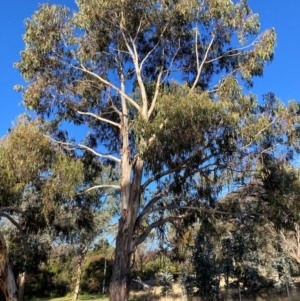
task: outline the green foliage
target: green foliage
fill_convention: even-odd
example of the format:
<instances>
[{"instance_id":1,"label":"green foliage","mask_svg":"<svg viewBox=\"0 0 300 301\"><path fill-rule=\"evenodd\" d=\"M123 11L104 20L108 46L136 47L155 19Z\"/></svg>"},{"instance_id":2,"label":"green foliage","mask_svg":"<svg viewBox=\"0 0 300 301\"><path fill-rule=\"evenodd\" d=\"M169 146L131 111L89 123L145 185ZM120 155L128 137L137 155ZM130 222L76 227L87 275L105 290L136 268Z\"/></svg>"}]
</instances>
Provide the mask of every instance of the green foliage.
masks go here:
<instances>
[{"instance_id":1,"label":"green foliage","mask_svg":"<svg viewBox=\"0 0 300 301\"><path fill-rule=\"evenodd\" d=\"M195 277L192 276L189 271L187 267L182 268L182 272L179 278L180 287L181 287L183 294L188 295L186 296L190 297L194 295L194 293Z\"/></svg>"},{"instance_id":2,"label":"green foliage","mask_svg":"<svg viewBox=\"0 0 300 301\"><path fill-rule=\"evenodd\" d=\"M60 155L57 159L52 165L52 170L54 179L53 180L53 186L58 188L61 195L66 198L73 199L75 196L78 189L79 184L83 182L84 177L83 172L83 164L78 160L71 160L67 156Z\"/></svg>"},{"instance_id":3,"label":"green foliage","mask_svg":"<svg viewBox=\"0 0 300 301\"><path fill-rule=\"evenodd\" d=\"M158 274L158 277L159 283L162 287L161 293L167 297L169 292L171 292L173 288L173 284L174 280L173 275L169 270L168 267L165 267L163 271Z\"/></svg>"},{"instance_id":4,"label":"green foliage","mask_svg":"<svg viewBox=\"0 0 300 301\"><path fill-rule=\"evenodd\" d=\"M117 192L113 196L122 203L109 212L121 213L116 256L127 256L123 269L129 269L130 255L137 245L144 241L154 227L163 232L164 224L187 218L187 223L193 224L198 217L203 218L205 212L212 212L219 194L226 184L247 180L256 173L262 153L281 150L285 159L291 159L291 153L299 149L299 105L292 101L287 107L271 93L265 96L263 102L259 102L254 95L245 93L245 87L252 87L254 76L262 76L265 65L273 59L276 35L273 28L260 33L259 16L252 12L247 1L215 0L171 0L167 1L145 0L77 0L78 11L73 12L62 6L44 4L26 21L25 48L21 53L21 61L14 64L27 82L25 87L15 87L23 93L25 105L42 117L51 121L47 126L51 135L65 146L74 158L80 156L80 163L71 164L63 160L57 165L52 164L54 169L49 175L55 186L49 186L44 197L47 201L47 212L54 212L53 200L58 200L59 193L54 187L61 187L64 201L71 199L80 209L69 210L67 217L60 224L60 232L69 229L70 236L78 242L87 237L81 226L88 223L90 229L96 229L96 219L91 208L99 208L104 200L101 196L104 187ZM86 126L88 130L84 141L78 144L59 128L65 122ZM213 247L215 242L211 242L200 251L207 256L208 271L211 275L217 274L209 264L208 258L212 255L214 262L219 260ZM79 183L80 191L89 193L72 193ZM119 279L116 275L115 283L125 283L127 279ZM78 181L67 176L69 172L74 173ZM56 212L64 213L65 206L60 206ZM209 287L216 286L212 275ZM126 270L121 272L124 278L130 272ZM179 83L174 81L175 77L180 79ZM99 188L89 190L94 185Z\"/></svg>"},{"instance_id":5,"label":"green foliage","mask_svg":"<svg viewBox=\"0 0 300 301\"><path fill-rule=\"evenodd\" d=\"M286 285L293 285L293 276L299 274L299 263L298 258L294 253L289 251L294 245L286 239L284 233L288 230L297 235L297 225L299 218L293 212L298 212L298 198L295 198L295 192L298 196L298 185L299 175L295 169L285 161L283 162L268 155L264 155L257 174L261 179L253 179L243 186L221 199L217 207L223 214L222 218L208 217L202 220L194 250L194 259L193 264L195 276L190 278L187 272L183 273L182 278L183 286L190 290L190 286L197 288L199 294L211 298L218 298L220 278L224 277L226 290L240 287L243 294L256 295L262 288L271 287L285 289Z\"/></svg>"},{"instance_id":6,"label":"green foliage","mask_svg":"<svg viewBox=\"0 0 300 301\"><path fill-rule=\"evenodd\" d=\"M11 129L9 135L4 138L0 148L1 156L1 173L0 177L1 185L1 206L8 206L6 205L25 207L30 205L30 198L38 192L40 200L43 204L44 208L50 208L57 200L58 193L65 199L70 200L76 192L76 188L82 183L83 177L83 167L80 161L66 157L66 155L52 145L50 140L36 123L31 121L25 116L21 116L17 122L15 127Z\"/></svg>"},{"instance_id":7,"label":"green foliage","mask_svg":"<svg viewBox=\"0 0 300 301\"><path fill-rule=\"evenodd\" d=\"M101 291L102 291L102 287L104 278L104 264L105 258L103 254L99 255L95 255L89 258L89 259L85 266L83 277L82 281L81 290L82 291L90 293L97 293ZM106 264L107 264L106 270L105 281L106 285L105 289L107 289L107 285L108 285L111 279L112 271L112 266L113 262L111 258L107 258Z\"/></svg>"},{"instance_id":8,"label":"green foliage","mask_svg":"<svg viewBox=\"0 0 300 301\"><path fill-rule=\"evenodd\" d=\"M204 220L202 224L198 235L195 244L194 257L195 279L195 284L198 291L197 292L198 295L206 297L211 297L217 299L219 295L220 277L220 269L221 263L218 257L216 246L217 241L219 238L216 232L214 233L212 225L209 220ZM206 234L210 232L211 236Z\"/></svg>"},{"instance_id":9,"label":"green foliage","mask_svg":"<svg viewBox=\"0 0 300 301\"><path fill-rule=\"evenodd\" d=\"M155 261L148 261L150 262L146 263L145 267L146 273L149 275L153 275L151 276L155 275L158 271L159 273L159 266L157 262Z\"/></svg>"},{"instance_id":10,"label":"green foliage","mask_svg":"<svg viewBox=\"0 0 300 301\"><path fill-rule=\"evenodd\" d=\"M101 181L101 176L98 169L89 160L89 169L83 169L88 161L86 157L78 157L74 152L66 150L52 143L45 129L47 125L43 122L38 121L31 121L25 114L17 120L15 127L11 129L8 135L2 139L0 147L0 191L0 216L8 218L17 228L8 227L5 231L8 240L10 259L14 266L14 270L17 275L19 272L36 273L41 262L45 263L49 256L53 240L57 238L62 242L66 240L83 244L90 244L95 237L100 234L111 217L111 211L103 212L99 211L101 203L99 191L94 191L85 195L82 190L93 181ZM57 273L62 274L62 279L58 280L55 286L60 293L62 287L64 292L68 277L63 278L65 270L57 271L52 269L44 271L41 275L41 279L47 279ZM43 284L40 288L31 286L32 292L27 293L36 295L40 289L48 293L52 290ZM112 201L107 200L107 205Z\"/></svg>"},{"instance_id":11,"label":"green foliage","mask_svg":"<svg viewBox=\"0 0 300 301\"><path fill-rule=\"evenodd\" d=\"M170 194L198 190L197 199L203 199L213 205L213 200L224 184L237 176L241 178L247 176L254 161L248 158L247 151L254 152L267 135L280 140L285 134L286 142L297 139L298 135L292 125L298 123L297 104L293 103L288 109L277 100L273 101L273 108L266 105L260 106L253 95L244 95L243 83L252 84L252 77L262 75L265 64L272 59L276 36L272 28L260 34L258 15L252 12L246 1L234 2L225 0L213 1L169 1L167 8L155 1L92 1L79 0L77 12L71 13L67 8L56 5L43 4L26 23L26 32L24 36L26 47L22 54L21 62L14 64L29 84L24 89L24 103L43 117L51 116L53 133L64 142L67 138L57 131L62 120L89 126L89 131L84 144L95 152L99 144L111 154L120 154L125 140L129 143L125 148L130 149L131 157L143 159L146 171L158 180L165 171L169 176L165 186L171 185ZM179 70L184 81L177 84L172 77L172 69ZM120 140L119 127L126 124L128 139ZM242 46L247 42L248 46L240 48L232 42L236 37ZM70 181L71 187L61 187L68 195L74 186ZM115 167L115 163L104 158L101 162ZM219 83L215 81L215 74L220 74ZM195 181L194 173L199 173L199 179ZM127 94L120 88L126 86ZM111 74L118 74L117 78L112 78ZM166 190L163 184L159 190ZM126 120L121 119L122 113ZM49 38L45 39L45 32Z\"/></svg>"}]
</instances>

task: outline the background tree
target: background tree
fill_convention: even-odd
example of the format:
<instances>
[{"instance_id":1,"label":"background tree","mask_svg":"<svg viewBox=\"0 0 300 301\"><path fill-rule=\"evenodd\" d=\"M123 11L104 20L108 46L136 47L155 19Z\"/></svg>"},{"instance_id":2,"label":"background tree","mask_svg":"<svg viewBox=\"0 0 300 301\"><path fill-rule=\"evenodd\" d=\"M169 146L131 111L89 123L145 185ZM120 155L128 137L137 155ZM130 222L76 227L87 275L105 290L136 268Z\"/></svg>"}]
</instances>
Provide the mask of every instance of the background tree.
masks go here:
<instances>
[{"instance_id":1,"label":"background tree","mask_svg":"<svg viewBox=\"0 0 300 301\"><path fill-rule=\"evenodd\" d=\"M87 263L86 263L83 276L82 286L83 290L92 293L100 293L98 292L106 293L108 289L109 282L111 278L112 272L113 259L114 249L106 240L100 240L92 251L88 255Z\"/></svg>"},{"instance_id":2,"label":"background tree","mask_svg":"<svg viewBox=\"0 0 300 301\"><path fill-rule=\"evenodd\" d=\"M197 290L197 295L202 296L205 298L209 298L217 300L219 297L220 280L221 268L220 254L218 252L218 242L220 237L216 231L214 231L214 227L212 225L208 220L204 220L202 224L195 243L194 258L193 257L195 276L195 282ZM210 233L210 235L206 234Z\"/></svg>"},{"instance_id":3,"label":"background tree","mask_svg":"<svg viewBox=\"0 0 300 301\"><path fill-rule=\"evenodd\" d=\"M74 196L83 179L83 171L81 162L73 158L66 159L66 154L51 143L50 139L45 136L43 131L35 122L31 122L27 116L21 116L17 121L15 127L11 129L8 135L2 139L0 147L0 216L8 220L15 229L10 229L8 236L12 262L16 265L20 273L37 268L38 264L47 257L51 244L55 230L59 225L56 215L56 209L68 203ZM19 286L21 293L24 287ZM24 297L20 295L20 300Z\"/></svg>"},{"instance_id":4,"label":"background tree","mask_svg":"<svg viewBox=\"0 0 300 301\"><path fill-rule=\"evenodd\" d=\"M194 266L195 278L185 283L197 288L199 293L215 299L218 295L220 276L224 274L226 290L233 287L240 289L243 294L256 295L263 287L285 288L293 283L293 277L299 273L299 265L294 257L295 253L289 251L289 244L282 238L285 232L289 233L294 226L298 215L298 197L293 198L298 190L298 172L286 160L282 161L266 154L261 157L262 162L257 171L256 177L238 189L228 194L219 201L215 210L216 216L210 216L201 221L200 230L194 248Z\"/></svg>"},{"instance_id":5,"label":"background tree","mask_svg":"<svg viewBox=\"0 0 300 301\"><path fill-rule=\"evenodd\" d=\"M270 111L269 106L258 106L255 96L243 94L243 85L252 86L253 76L262 76L265 64L272 60L276 34L273 29L260 33L258 15L252 12L246 1L235 2L226 0L170 0L166 5L155 0L109 0L77 0L78 12L71 14L67 8L54 5L42 5L26 23L24 39L26 46L20 62L14 64L27 82L26 88L16 86L16 90L24 91L24 103L39 115L52 120L53 137L66 147L74 147L95 154L102 163L110 164L119 171L119 185L102 184L101 188L114 188L120 192L120 216L113 274L110 290L110 299L116 301L127 300L130 280L130 260L136 246L145 240L151 230L172 221L189 217L192 221L195 214L193 209L201 210L203 206L214 206L216 195L224 185L223 177L237 173L248 175L257 150L256 146L268 130L281 143L298 138L294 127L298 122L298 105L292 102L287 109L277 101L275 110ZM88 134L82 143L76 144L60 131L55 131L65 122L88 126Z\"/></svg>"},{"instance_id":6,"label":"background tree","mask_svg":"<svg viewBox=\"0 0 300 301\"><path fill-rule=\"evenodd\" d=\"M162 287L161 293L167 298L168 298L168 293L170 293L171 292L173 288L173 284L174 280L172 273L171 274L168 268L169 267L165 267L163 271L158 274L159 283Z\"/></svg>"}]
</instances>

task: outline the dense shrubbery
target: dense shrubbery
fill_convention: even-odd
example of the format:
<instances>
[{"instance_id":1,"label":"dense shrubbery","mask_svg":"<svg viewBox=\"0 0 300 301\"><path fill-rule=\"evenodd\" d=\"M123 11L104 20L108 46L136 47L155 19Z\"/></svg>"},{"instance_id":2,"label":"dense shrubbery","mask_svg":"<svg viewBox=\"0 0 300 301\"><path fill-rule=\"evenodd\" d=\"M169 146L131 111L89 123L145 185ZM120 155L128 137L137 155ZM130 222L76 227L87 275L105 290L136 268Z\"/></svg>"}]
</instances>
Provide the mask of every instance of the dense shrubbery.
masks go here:
<instances>
[{"instance_id":1,"label":"dense shrubbery","mask_svg":"<svg viewBox=\"0 0 300 301\"><path fill-rule=\"evenodd\" d=\"M81 285L81 290L85 292L92 293L97 293L102 292L103 281L105 277L105 283L106 291L109 284L111 278L112 270L112 264L113 264L112 260L106 260L106 275L104 275L105 258L103 254L91 256L85 266L84 272Z\"/></svg>"}]
</instances>

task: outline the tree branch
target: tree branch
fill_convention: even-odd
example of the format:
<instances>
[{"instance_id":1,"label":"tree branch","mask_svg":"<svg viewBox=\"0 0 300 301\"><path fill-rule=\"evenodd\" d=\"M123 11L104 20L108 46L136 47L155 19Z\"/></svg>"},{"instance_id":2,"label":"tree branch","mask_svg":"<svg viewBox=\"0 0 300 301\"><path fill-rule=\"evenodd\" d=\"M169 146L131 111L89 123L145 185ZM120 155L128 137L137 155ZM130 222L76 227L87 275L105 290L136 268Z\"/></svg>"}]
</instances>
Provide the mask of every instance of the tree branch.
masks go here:
<instances>
[{"instance_id":1,"label":"tree branch","mask_svg":"<svg viewBox=\"0 0 300 301\"><path fill-rule=\"evenodd\" d=\"M21 232L23 231L22 228L18 222L10 215L3 212L0 212L0 216L7 218L10 222L18 228Z\"/></svg>"},{"instance_id":2,"label":"tree branch","mask_svg":"<svg viewBox=\"0 0 300 301\"><path fill-rule=\"evenodd\" d=\"M210 63L212 62L220 59L227 55L229 56L235 56L243 54L240 52L230 55L228 55L230 53L235 51L239 51L249 48L255 44L259 39L259 37L257 38L251 43L245 46L232 49L229 50L224 52L223 54L218 57L212 59L205 62L206 63Z\"/></svg>"},{"instance_id":3,"label":"tree branch","mask_svg":"<svg viewBox=\"0 0 300 301\"><path fill-rule=\"evenodd\" d=\"M181 166L171 169L169 169L154 176L150 178L142 185L141 190L144 191L146 187L154 181L160 179L162 177L177 171L179 171L186 168L188 166L184 165L181 165Z\"/></svg>"},{"instance_id":4,"label":"tree branch","mask_svg":"<svg viewBox=\"0 0 300 301\"><path fill-rule=\"evenodd\" d=\"M83 194L91 191L97 189L105 188L109 188L120 189L120 186L119 185L107 184L104 184L100 185L96 185L85 190L79 193L79 194Z\"/></svg>"},{"instance_id":5,"label":"tree branch","mask_svg":"<svg viewBox=\"0 0 300 301\"><path fill-rule=\"evenodd\" d=\"M232 216L250 215L262 216L263 215L255 212L248 211L234 212L221 211L214 208L204 208L193 206L174 206L170 205L168 206L158 207L149 211L145 214L142 216L140 215L139 217L140 219L151 214L152 213L165 210L187 209L203 212L211 214L231 215Z\"/></svg>"},{"instance_id":6,"label":"tree branch","mask_svg":"<svg viewBox=\"0 0 300 301\"><path fill-rule=\"evenodd\" d=\"M73 67L81 70L95 77L100 81L106 85L110 87L120 94L121 95L131 104L140 112L141 110L140 106L130 97L126 94L120 89L115 86L115 85L110 82L106 80L100 76L88 70L82 65L81 64L81 68L77 67Z\"/></svg>"},{"instance_id":7,"label":"tree branch","mask_svg":"<svg viewBox=\"0 0 300 301\"><path fill-rule=\"evenodd\" d=\"M198 30L196 33L196 37L195 46L196 50L197 68L197 75L195 79L192 87L191 88L190 92L193 91L197 84L199 80L203 66L205 63L209 52L212 46L214 39L214 35L212 38L207 48L203 59L199 67L199 57L197 45L197 40Z\"/></svg>"},{"instance_id":8,"label":"tree branch","mask_svg":"<svg viewBox=\"0 0 300 301\"><path fill-rule=\"evenodd\" d=\"M169 188L155 195L147 204L139 215L137 219L137 220L141 220L151 209L154 204L162 197L168 193L170 189L170 186Z\"/></svg>"},{"instance_id":9,"label":"tree branch","mask_svg":"<svg viewBox=\"0 0 300 301\"><path fill-rule=\"evenodd\" d=\"M158 77L156 83L155 91L151 104L150 108L148 112L148 116L147 116L149 119L155 107L156 103L159 93L159 87L161 83L161 78L163 73L163 69L162 67L158 75Z\"/></svg>"},{"instance_id":10,"label":"tree branch","mask_svg":"<svg viewBox=\"0 0 300 301\"><path fill-rule=\"evenodd\" d=\"M148 115L148 105L146 89L142 78L142 66L139 65L139 58L136 46L134 42L130 36L131 43L133 48L133 52L132 57L133 63L135 67L136 76L140 90L142 99L142 112L141 112L144 117L147 117Z\"/></svg>"},{"instance_id":11,"label":"tree branch","mask_svg":"<svg viewBox=\"0 0 300 301\"><path fill-rule=\"evenodd\" d=\"M164 33L168 26L168 23L163 29L156 44L153 47L146 55L143 59L140 64L140 69L142 70L143 65L148 58L151 54L158 46Z\"/></svg>"},{"instance_id":12,"label":"tree branch","mask_svg":"<svg viewBox=\"0 0 300 301\"><path fill-rule=\"evenodd\" d=\"M0 211L11 211L9 210L13 211L22 212L24 211L18 207L14 207L11 206L7 207L0 207Z\"/></svg>"},{"instance_id":13,"label":"tree branch","mask_svg":"<svg viewBox=\"0 0 300 301\"><path fill-rule=\"evenodd\" d=\"M103 118L93 113L88 112L76 111L78 114L85 115L93 117L98 120L101 121L102 121L117 127L120 128L121 128L120 124L117 123L105 118Z\"/></svg>"},{"instance_id":14,"label":"tree branch","mask_svg":"<svg viewBox=\"0 0 300 301\"><path fill-rule=\"evenodd\" d=\"M132 47L130 47L125 34L124 31L126 31L126 29L124 25L125 23L124 16L123 12L122 14L120 26L122 36L125 44L130 54L134 65L136 76L140 90L142 99L142 108L138 110L144 117L147 117L148 106L147 95L144 83L142 79L141 72L141 68L139 65L139 58L137 50L135 43L135 39L134 39L129 35L130 42Z\"/></svg>"},{"instance_id":15,"label":"tree branch","mask_svg":"<svg viewBox=\"0 0 300 301\"><path fill-rule=\"evenodd\" d=\"M186 70L186 68L180 68L172 69L173 64L176 57L180 49L180 38L179 40L179 44L175 53L171 60L170 65L169 63L169 68L162 72L166 74L161 82L164 82L170 73L180 71Z\"/></svg>"},{"instance_id":16,"label":"tree branch","mask_svg":"<svg viewBox=\"0 0 300 301\"><path fill-rule=\"evenodd\" d=\"M75 150L76 148L74 144L67 142L60 141L55 139L48 135L45 136L54 142L58 144L61 144L65 149L70 150Z\"/></svg>"},{"instance_id":17,"label":"tree branch","mask_svg":"<svg viewBox=\"0 0 300 301\"><path fill-rule=\"evenodd\" d=\"M189 216L190 214L186 215L182 215L171 217L164 218L157 221L148 226L143 232L136 240L135 238L134 246L136 246L143 242L148 236L151 231L155 228L160 226L168 222L171 222L175 220L182 219L183 219Z\"/></svg>"},{"instance_id":18,"label":"tree branch","mask_svg":"<svg viewBox=\"0 0 300 301\"><path fill-rule=\"evenodd\" d=\"M87 146L82 144L78 144L79 147L87 150L91 152L97 156L102 157L100 158L105 158L110 159L118 163L122 162L121 161L120 159L114 156L113 155L100 153L91 148Z\"/></svg>"},{"instance_id":19,"label":"tree branch","mask_svg":"<svg viewBox=\"0 0 300 301\"><path fill-rule=\"evenodd\" d=\"M145 189L148 185L164 176L165 176L174 172L186 169L188 166L189 161L194 159L198 154L194 154L194 155L190 157L186 160L180 165L175 168L166 170L148 179L142 186L142 191L145 190ZM208 156L204 158L206 159L200 161L198 165L200 165L204 163L206 161L208 161L213 158L213 157L219 155L217 154L212 154ZM195 170L194 170L189 174L193 174L200 171L199 170L199 169Z\"/></svg>"}]
</instances>

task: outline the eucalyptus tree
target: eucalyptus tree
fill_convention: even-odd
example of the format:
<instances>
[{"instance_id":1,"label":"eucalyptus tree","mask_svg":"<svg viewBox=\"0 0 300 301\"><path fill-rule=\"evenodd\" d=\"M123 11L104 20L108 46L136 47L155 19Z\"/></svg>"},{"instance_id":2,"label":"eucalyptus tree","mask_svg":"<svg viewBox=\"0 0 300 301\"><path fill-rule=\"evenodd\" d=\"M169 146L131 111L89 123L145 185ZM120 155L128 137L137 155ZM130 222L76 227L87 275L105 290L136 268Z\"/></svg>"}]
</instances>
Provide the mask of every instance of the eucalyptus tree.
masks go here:
<instances>
[{"instance_id":1,"label":"eucalyptus tree","mask_svg":"<svg viewBox=\"0 0 300 301\"><path fill-rule=\"evenodd\" d=\"M9 231L9 250L15 253L15 256L10 256L19 267L22 272L31 268L47 255L47 248L50 248L53 237L54 229L60 225L55 218L57 206L68 205L78 192L78 188L82 186L83 176L83 164L75 158L67 158L65 152L52 144L50 139L45 135L40 125L31 121L25 116L21 116L17 121L14 127L10 130L8 135L2 138L0 148L0 217L8 220L15 229ZM2 289L5 294L11 291L4 288L13 284L15 278L10 273L7 250L3 241L1 261L4 270L2 285ZM15 300L15 291L12 295L5 297L11 300ZM21 293L24 287L19 287ZM17 297L21 300L22 294ZM1 233L2 241L4 237Z\"/></svg>"},{"instance_id":2,"label":"eucalyptus tree","mask_svg":"<svg viewBox=\"0 0 300 301\"><path fill-rule=\"evenodd\" d=\"M285 141L291 140L297 136L293 128L298 122L297 115L298 105L294 102L287 108L278 102L275 110L270 111L267 106L259 106L254 95L244 93L243 86L252 86L254 76L262 76L265 65L273 59L276 36L273 28L260 33L259 16L252 12L246 0L239 1L223 0L171 0L167 1L149 0L77 0L78 11L72 13L68 8L57 5L41 5L31 18L26 20L26 31L23 37L26 45L21 54L21 60L14 66L20 71L27 83L25 87L18 85L16 89L23 92L25 105L41 117L51 119L56 140L66 147L73 147L96 155L99 161L114 166L120 174L118 185L102 184L89 189L115 188L120 194L120 215L113 274L110 289L110 299L116 301L127 300L130 280L130 259L135 247L143 241L154 228L163 227L166 223L193 216L201 204L214 205L214 198L223 183L222 177L229 178L236 172L248 173L254 161L252 157L262 136L267 132ZM76 143L57 130L67 123L85 126L87 135L82 143Z\"/></svg>"},{"instance_id":3,"label":"eucalyptus tree","mask_svg":"<svg viewBox=\"0 0 300 301\"><path fill-rule=\"evenodd\" d=\"M229 277L238 279L238 282L248 289L248 293L253 293L267 285L274 284L278 287L285 286L293 281L291 277L298 273L299 267L297 261L297 248L286 239L291 235L292 240L296 238L299 221L299 173L288 161L288 157L281 159L265 153L261 155L261 161L257 168L255 178L236 190L228 194L218 202L218 210L228 213L222 217L222 222L215 222L205 234L209 238L209 231L213 236L213 229L219 228L217 232L220 237L215 247L218 251L223 262L227 285L229 281ZM274 273L278 273L278 281L273 279Z\"/></svg>"},{"instance_id":4,"label":"eucalyptus tree","mask_svg":"<svg viewBox=\"0 0 300 301\"><path fill-rule=\"evenodd\" d=\"M77 256L77 270L75 287L74 291L73 300L76 300L78 297L82 276L84 264L86 263L87 255L88 252L95 241L108 234L107 229L111 220L112 220L113 212L111 204L103 204L104 202L99 201L101 195L91 203L91 202L84 207L82 204L78 206L77 210L73 210L71 220L72 218L72 226L68 230L68 243L74 246L76 250ZM93 204L98 203L104 206L93 206Z\"/></svg>"}]
</instances>

